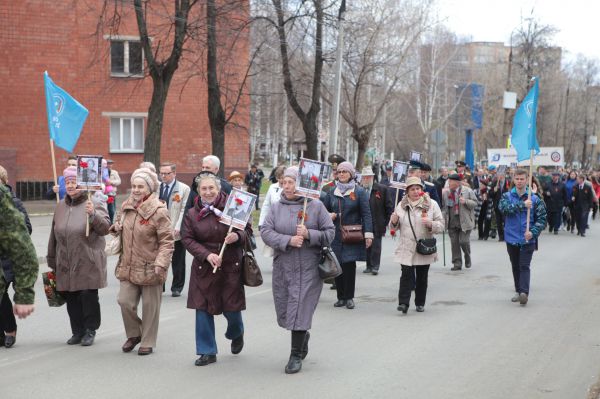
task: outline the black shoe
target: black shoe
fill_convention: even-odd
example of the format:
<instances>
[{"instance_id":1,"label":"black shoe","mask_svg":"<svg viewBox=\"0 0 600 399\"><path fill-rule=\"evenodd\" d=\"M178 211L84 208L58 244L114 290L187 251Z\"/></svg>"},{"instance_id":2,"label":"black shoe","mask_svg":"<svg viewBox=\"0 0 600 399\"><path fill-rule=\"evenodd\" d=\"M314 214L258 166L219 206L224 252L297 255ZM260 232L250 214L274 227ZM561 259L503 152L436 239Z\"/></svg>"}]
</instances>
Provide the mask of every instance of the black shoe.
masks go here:
<instances>
[{"instance_id":1,"label":"black shoe","mask_svg":"<svg viewBox=\"0 0 600 399\"><path fill-rule=\"evenodd\" d=\"M301 370L302 366L302 359L300 355L296 354L291 354L287 364L285 368L285 373L288 374L292 374L297 373Z\"/></svg>"},{"instance_id":2,"label":"black shoe","mask_svg":"<svg viewBox=\"0 0 600 399\"><path fill-rule=\"evenodd\" d=\"M372 273L372 269L371 268L367 268L362 272L366 274L368 273Z\"/></svg>"},{"instance_id":3,"label":"black shoe","mask_svg":"<svg viewBox=\"0 0 600 399\"><path fill-rule=\"evenodd\" d=\"M471 264L469 263L470 264L465 264L466 269L467 268L471 268Z\"/></svg>"},{"instance_id":4,"label":"black shoe","mask_svg":"<svg viewBox=\"0 0 600 399\"><path fill-rule=\"evenodd\" d=\"M81 345L84 346L91 346L94 342L96 332L93 330L88 330L90 329L86 330L81 340Z\"/></svg>"},{"instance_id":5,"label":"black shoe","mask_svg":"<svg viewBox=\"0 0 600 399\"><path fill-rule=\"evenodd\" d=\"M301 358L303 361L306 357L308 353L308 344L310 337L310 333L307 331L301 351Z\"/></svg>"},{"instance_id":6,"label":"black shoe","mask_svg":"<svg viewBox=\"0 0 600 399\"><path fill-rule=\"evenodd\" d=\"M16 336L8 335L7 334L4 338L4 340L3 344L6 348L10 348L15 345L16 340Z\"/></svg>"},{"instance_id":7,"label":"black shoe","mask_svg":"<svg viewBox=\"0 0 600 399\"><path fill-rule=\"evenodd\" d=\"M175 290L173 291L172 292L172 297L180 297L181 295L181 291Z\"/></svg>"},{"instance_id":8,"label":"black shoe","mask_svg":"<svg viewBox=\"0 0 600 399\"><path fill-rule=\"evenodd\" d=\"M371 272L373 276L374 275L378 275L378 268L373 268Z\"/></svg>"},{"instance_id":9,"label":"black shoe","mask_svg":"<svg viewBox=\"0 0 600 399\"><path fill-rule=\"evenodd\" d=\"M285 369L285 374L292 374L296 373L300 371L302 367L302 352L306 342L307 331L292 331L291 338L291 351L289 359Z\"/></svg>"},{"instance_id":10,"label":"black shoe","mask_svg":"<svg viewBox=\"0 0 600 399\"><path fill-rule=\"evenodd\" d=\"M347 309L354 309L355 307L355 305L353 299L350 299L346 301L346 305L345 303Z\"/></svg>"},{"instance_id":11,"label":"black shoe","mask_svg":"<svg viewBox=\"0 0 600 399\"><path fill-rule=\"evenodd\" d=\"M554 235L558 235L558 230L554 230Z\"/></svg>"},{"instance_id":12,"label":"black shoe","mask_svg":"<svg viewBox=\"0 0 600 399\"><path fill-rule=\"evenodd\" d=\"M424 312L424 306L416 306L416 311L419 312Z\"/></svg>"},{"instance_id":13,"label":"black shoe","mask_svg":"<svg viewBox=\"0 0 600 399\"><path fill-rule=\"evenodd\" d=\"M333 283L330 288L330 290L336 290L337 288L335 283Z\"/></svg>"},{"instance_id":14,"label":"black shoe","mask_svg":"<svg viewBox=\"0 0 600 399\"><path fill-rule=\"evenodd\" d=\"M580 235L581 237L585 237L585 233L581 233Z\"/></svg>"},{"instance_id":15,"label":"black shoe","mask_svg":"<svg viewBox=\"0 0 600 399\"><path fill-rule=\"evenodd\" d=\"M73 345L80 344L82 341L83 335L79 334L73 334L72 336L67 342L68 345Z\"/></svg>"},{"instance_id":16,"label":"black shoe","mask_svg":"<svg viewBox=\"0 0 600 399\"><path fill-rule=\"evenodd\" d=\"M0 346L5 346L5 336L6 335L2 334L0 336Z\"/></svg>"},{"instance_id":17,"label":"black shoe","mask_svg":"<svg viewBox=\"0 0 600 399\"><path fill-rule=\"evenodd\" d=\"M400 304L397 308L397 310L403 312L401 313L406 314L408 310L408 305L404 304Z\"/></svg>"},{"instance_id":18,"label":"black shoe","mask_svg":"<svg viewBox=\"0 0 600 399\"><path fill-rule=\"evenodd\" d=\"M334 302L334 307L342 307L346 305L346 300L341 299L339 300L335 303Z\"/></svg>"},{"instance_id":19,"label":"black shoe","mask_svg":"<svg viewBox=\"0 0 600 399\"><path fill-rule=\"evenodd\" d=\"M240 336L232 340L231 345L231 353L234 354L239 354L242 350L244 345L243 334L243 332Z\"/></svg>"},{"instance_id":20,"label":"black shoe","mask_svg":"<svg viewBox=\"0 0 600 399\"><path fill-rule=\"evenodd\" d=\"M458 271L462 269L462 267L455 266L450 269L452 271Z\"/></svg>"},{"instance_id":21,"label":"black shoe","mask_svg":"<svg viewBox=\"0 0 600 399\"><path fill-rule=\"evenodd\" d=\"M196 367L197 366L205 366L209 364L214 363L218 360L217 359L216 355L201 355L195 362Z\"/></svg>"}]
</instances>

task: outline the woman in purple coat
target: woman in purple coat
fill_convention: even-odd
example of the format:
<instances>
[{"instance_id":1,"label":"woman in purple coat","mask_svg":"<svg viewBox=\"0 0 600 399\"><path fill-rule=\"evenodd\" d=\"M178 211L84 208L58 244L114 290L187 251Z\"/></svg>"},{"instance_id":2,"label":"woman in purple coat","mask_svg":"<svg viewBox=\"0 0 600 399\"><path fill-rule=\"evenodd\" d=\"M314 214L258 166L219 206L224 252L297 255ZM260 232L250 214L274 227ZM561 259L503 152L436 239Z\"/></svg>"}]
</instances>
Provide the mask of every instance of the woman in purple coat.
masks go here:
<instances>
[{"instance_id":1,"label":"woman in purple coat","mask_svg":"<svg viewBox=\"0 0 600 399\"><path fill-rule=\"evenodd\" d=\"M330 216L325 207L319 200L308 200L306 210L303 215L304 198L295 195L298 168L289 166L284 173L283 182L283 191L279 202L273 204L261 228L261 236L266 245L274 248L272 287L278 324L283 328L291 331L291 353L285 371L288 375L300 371L302 363L308 352L308 341L310 337L308 331L311 327L313 316L324 284L318 274L318 267L322 247L331 244L335 235L335 228ZM304 225L300 224L304 218Z\"/></svg>"},{"instance_id":2,"label":"woman in purple coat","mask_svg":"<svg viewBox=\"0 0 600 399\"><path fill-rule=\"evenodd\" d=\"M211 174L201 174L196 178L199 194L194 205L187 213L184 222L182 241L187 251L193 255L194 259L191 269L187 308L196 309L196 350L199 357L194 364L203 366L216 362L217 347L215 336L214 315L223 314L229 323L225 336L232 341L230 350L234 354L240 354L244 344L243 338L244 328L241 313L246 307L244 289L241 276L242 252L245 241L252 233L249 223L244 231L236 230L228 234L228 226L218 221L226 203L227 195L221 191L219 178ZM222 260L219 255L223 242L227 244Z\"/></svg>"}]
</instances>

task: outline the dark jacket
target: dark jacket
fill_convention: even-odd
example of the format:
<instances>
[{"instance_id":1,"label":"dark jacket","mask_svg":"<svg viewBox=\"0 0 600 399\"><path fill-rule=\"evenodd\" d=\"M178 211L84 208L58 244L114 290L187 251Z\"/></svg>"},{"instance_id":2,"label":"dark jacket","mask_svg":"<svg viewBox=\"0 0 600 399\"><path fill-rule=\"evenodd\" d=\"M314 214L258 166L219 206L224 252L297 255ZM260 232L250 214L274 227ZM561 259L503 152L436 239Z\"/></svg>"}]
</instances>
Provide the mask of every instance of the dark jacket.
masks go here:
<instances>
[{"instance_id":1,"label":"dark jacket","mask_svg":"<svg viewBox=\"0 0 600 399\"><path fill-rule=\"evenodd\" d=\"M502 184L499 179L495 178L493 181L490 188L490 194L492 198L494 205L494 209L498 210L499 204L502 197L504 193L510 191L510 183L509 179L505 178Z\"/></svg>"},{"instance_id":2,"label":"dark jacket","mask_svg":"<svg viewBox=\"0 0 600 399\"><path fill-rule=\"evenodd\" d=\"M240 311L246 308L244 287L242 283L241 266L243 248L246 239L253 234L249 223L244 231L234 230L240 238L234 243L227 245L224 253L221 267L214 274L212 265L208 262L207 258L211 253L219 254L229 228L226 224L219 222L219 218L211 211L199 217L201 206L197 203L187 213L184 219L182 242L186 249L194 258L191 269L187 307L193 309L203 310L213 315L220 314L224 311ZM216 207L222 211L226 203L227 197L222 191L216 201Z\"/></svg>"},{"instance_id":3,"label":"dark jacket","mask_svg":"<svg viewBox=\"0 0 600 399\"><path fill-rule=\"evenodd\" d=\"M251 170L247 173L245 177L244 182L247 186L248 192L256 194L260 192L260 188L262 184L262 180L265 174L258 168L256 172L252 172Z\"/></svg>"},{"instance_id":4,"label":"dark jacket","mask_svg":"<svg viewBox=\"0 0 600 399\"><path fill-rule=\"evenodd\" d=\"M341 264L344 263L358 261L366 261L366 248L364 242L356 244L348 244L342 243L340 224L349 225L362 225L365 238L373 238L373 224L369 204L366 191L361 187L357 185L354 189L347 191L343 196L337 187L328 193L324 198L324 204L328 212L337 214L335 221L336 232L334 240L331 246Z\"/></svg>"},{"instance_id":5,"label":"dark jacket","mask_svg":"<svg viewBox=\"0 0 600 399\"><path fill-rule=\"evenodd\" d=\"M22 202L15 194L12 189L9 185L4 185L9 190L12 197L12 201L14 205L23 216L24 218L25 224L30 235L31 235L32 231L32 226L29 217L25 208ZM0 263L4 273L4 277L7 283L14 282L14 275L12 262L8 258L4 257L0 259Z\"/></svg>"},{"instance_id":6,"label":"dark jacket","mask_svg":"<svg viewBox=\"0 0 600 399\"><path fill-rule=\"evenodd\" d=\"M561 212L564 206L566 206L568 202L567 194L565 186L562 182L558 181L557 183L552 182L545 188L546 192L546 202L547 208L549 212Z\"/></svg>"},{"instance_id":7,"label":"dark jacket","mask_svg":"<svg viewBox=\"0 0 600 399\"><path fill-rule=\"evenodd\" d=\"M447 176L445 179L443 176L439 176L434 182L434 183L436 187L438 198L442 199L442 191L445 187L445 185L448 179ZM439 204L440 206L442 205L440 204Z\"/></svg>"},{"instance_id":8,"label":"dark jacket","mask_svg":"<svg viewBox=\"0 0 600 399\"><path fill-rule=\"evenodd\" d=\"M573 200L574 209L579 210L584 212L589 211L592 207L594 200L594 194L592 185L588 182L584 180L583 188L584 189L580 191L579 184L575 184L573 187L572 202Z\"/></svg>"},{"instance_id":9,"label":"dark jacket","mask_svg":"<svg viewBox=\"0 0 600 399\"><path fill-rule=\"evenodd\" d=\"M378 183L373 183L373 186L371 190L369 202L371 214L373 222L373 232L375 237L381 237L385 236L386 229L389 222L389 219L393 210L388 200L388 187L385 186Z\"/></svg>"},{"instance_id":10,"label":"dark jacket","mask_svg":"<svg viewBox=\"0 0 600 399\"><path fill-rule=\"evenodd\" d=\"M194 206L196 198L198 197L198 189L196 179L202 172L200 172L195 177L190 185L190 194L189 194L185 209L188 210ZM232 189L231 184L227 180L223 178L219 178L221 185L221 191L228 195L229 195Z\"/></svg>"}]
</instances>

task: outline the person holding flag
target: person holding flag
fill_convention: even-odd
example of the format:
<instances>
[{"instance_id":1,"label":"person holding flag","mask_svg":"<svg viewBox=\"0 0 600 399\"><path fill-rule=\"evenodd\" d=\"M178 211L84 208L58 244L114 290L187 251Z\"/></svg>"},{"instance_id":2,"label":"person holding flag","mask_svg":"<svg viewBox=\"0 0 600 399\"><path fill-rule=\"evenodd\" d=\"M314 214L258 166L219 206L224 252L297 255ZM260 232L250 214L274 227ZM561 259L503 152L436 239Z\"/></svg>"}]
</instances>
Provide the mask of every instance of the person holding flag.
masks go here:
<instances>
[{"instance_id":1,"label":"person holding flag","mask_svg":"<svg viewBox=\"0 0 600 399\"><path fill-rule=\"evenodd\" d=\"M517 153L518 162L530 159L529 171L522 169L517 169L513 176L514 187L509 191L503 194L499 204L499 209L505 218L504 235L511 264L516 294L510 301L526 305L528 301L530 289L530 266L534 250L537 250L537 239L546 226L546 209L543 201L531 191L532 172L534 151L539 154L539 146L536 136L536 121L538 94L538 82L535 78L534 85L521 104L515 115L511 141Z\"/></svg>"}]
</instances>

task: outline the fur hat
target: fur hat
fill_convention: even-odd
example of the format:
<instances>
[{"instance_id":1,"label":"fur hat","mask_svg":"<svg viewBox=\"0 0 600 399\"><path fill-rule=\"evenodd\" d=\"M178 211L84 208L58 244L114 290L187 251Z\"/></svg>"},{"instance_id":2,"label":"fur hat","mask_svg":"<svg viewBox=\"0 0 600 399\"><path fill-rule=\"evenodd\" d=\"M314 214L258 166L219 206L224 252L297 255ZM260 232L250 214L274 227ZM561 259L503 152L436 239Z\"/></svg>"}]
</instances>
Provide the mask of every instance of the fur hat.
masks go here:
<instances>
[{"instance_id":1,"label":"fur hat","mask_svg":"<svg viewBox=\"0 0 600 399\"><path fill-rule=\"evenodd\" d=\"M239 172L237 171L232 171L228 178L229 183L230 182L235 179L238 178L244 180L244 176Z\"/></svg>"},{"instance_id":2,"label":"fur hat","mask_svg":"<svg viewBox=\"0 0 600 399\"><path fill-rule=\"evenodd\" d=\"M134 171L131 176L131 182L133 182L135 178L139 178L143 179L149 188L151 193L157 191L158 187L159 187L159 183L157 175L153 171L148 168L139 168Z\"/></svg>"}]
</instances>

